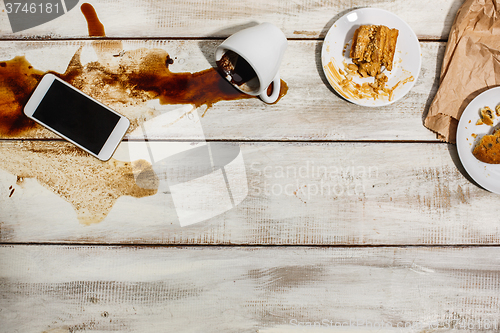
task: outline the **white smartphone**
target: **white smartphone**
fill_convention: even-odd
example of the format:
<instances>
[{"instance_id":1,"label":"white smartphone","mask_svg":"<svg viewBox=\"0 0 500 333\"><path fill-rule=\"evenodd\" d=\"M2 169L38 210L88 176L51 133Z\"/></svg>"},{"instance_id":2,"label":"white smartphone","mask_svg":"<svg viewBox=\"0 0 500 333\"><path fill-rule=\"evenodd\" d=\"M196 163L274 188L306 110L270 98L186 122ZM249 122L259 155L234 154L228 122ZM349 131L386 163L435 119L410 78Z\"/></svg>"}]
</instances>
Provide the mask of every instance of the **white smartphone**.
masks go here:
<instances>
[{"instance_id":1,"label":"white smartphone","mask_svg":"<svg viewBox=\"0 0 500 333\"><path fill-rule=\"evenodd\" d=\"M25 106L24 113L30 118L101 160L106 161L110 159L130 125L129 120L125 117L80 91L56 76L51 74L45 74Z\"/></svg>"}]
</instances>

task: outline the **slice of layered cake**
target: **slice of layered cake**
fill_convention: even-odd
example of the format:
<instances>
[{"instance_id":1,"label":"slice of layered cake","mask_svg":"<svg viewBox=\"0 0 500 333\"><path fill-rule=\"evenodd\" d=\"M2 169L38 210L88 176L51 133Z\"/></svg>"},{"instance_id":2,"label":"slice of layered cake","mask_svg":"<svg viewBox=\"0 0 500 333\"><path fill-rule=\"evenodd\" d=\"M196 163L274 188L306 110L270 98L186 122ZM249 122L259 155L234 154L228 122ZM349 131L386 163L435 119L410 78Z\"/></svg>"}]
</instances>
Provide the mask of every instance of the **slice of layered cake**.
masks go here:
<instances>
[{"instance_id":1,"label":"slice of layered cake","mask_svg":"<svg viewBox=\"0 0 500 333\"><path fill-rule=\"evenodd\" d=\"M397 40L399 33L398 29L391 29L382 25L362 25L355 31L351 48L350 55L353 61L358 67L358 72L362 77L366 77L370 76L374 77L381 73L383 67L390 71L393 67L393 62Z\"/></svg>"}]
</instances>

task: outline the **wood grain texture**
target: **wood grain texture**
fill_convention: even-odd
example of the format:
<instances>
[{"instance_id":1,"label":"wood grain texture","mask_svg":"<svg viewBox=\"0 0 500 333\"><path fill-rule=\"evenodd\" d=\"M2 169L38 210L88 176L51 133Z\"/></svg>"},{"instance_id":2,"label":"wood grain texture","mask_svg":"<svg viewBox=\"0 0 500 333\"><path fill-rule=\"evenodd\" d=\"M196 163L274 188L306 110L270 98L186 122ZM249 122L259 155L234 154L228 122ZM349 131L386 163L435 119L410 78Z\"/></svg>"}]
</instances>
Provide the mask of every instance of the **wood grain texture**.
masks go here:
<instances>
[{"instance_id":1,"label":"wood grain texture","mask_svg":"<svg viewBox=\"0 0 500 333\"><path fill-rule=\"evenodd\" d=\"M281 76L289 88L288 92L277 104L268 105L256 98L234 101L221 101L208 108L204 104L195 111L201 116L204 137L197 135L186 129L163 131L150 135L149 139L164 139L251 140L310 141L395 140L437 141L435 134L423 127L423 117L435 93L445 44L437 42L421 43L422 53L422 68L419 78L410 93L401 100L387 107L373 108L362 107L349 103L337 95L326 80L322 68L320 56L322 43L315 41L290 41L280 71ZM76 41L46 42L1 42L4 47L0 49L0 60L8 60L22 55L37 69L43 71L52 70L63 74L79 47L83 47L81 57L82 64L91 64L99 58L95 55L112 42L97 43ZM159 49L165 50L174 61L168 68L173 72L199 72L215 66L213 54L220 41L211 40L193 41L132 41L123 41L122 48L131 53L144 48L148 50ZM134 122L148 120L179 107L179 105L160 105L157 100L143 101L141 96L137 97L112 94L102 96L102 89L94 90L95 83L92 76L88 76L83 86L84 91L127 116ZM35 130L16 138L56 138L50 132L39 127ZM110 55L104 61L118 62L121 57ZM104 67L113 67L108 62ZM138 139L134 134L129 139Z\"/></svg>"},{"instance_id":2,"label":"wood grain texture","mask_svg":"<svg viewBox=\"0 0 500 333\"><path fill-rule=\"evenodd\" d=\"M500 312L500 249L496 248L287 248L167 247L82 247L50 246L0 246L0 263L0 332L51 333L65 333L81 331L112 332L156 332L161 331L206 332L430 332L498 331ZM299 331L297 324L319 322L323 327ZM353 323L351 327L334 327L336 323Z\"/></svg>"},{"instance_id":3,"label":"wood grain texture","mask_svg":"<svg viewBox=\"0 0 500 333\"><path fill-rule=\"evenodd\" d=\"M330 27L339 17L356 7L376 7L391 11L407 22L420 38L433 39L446 39L455 15L462 1L458 0L430 1L407 0L389 1L371 1L367 0L345 1L302 0L298 1L278 0L269 1L259 0L232 1L222 0L185 1L181 0L167 1L141 0L142 1L96 0L91 2L95 9L108 37L126 38L149 37L159 38L226 37L252 23L270 21L283 30L288 38L323 38ZM2 2L0 9L0 38L18 39L29 38L37 39L44 38L54 39L65 38L88 38L87 24L78 6L63 16L37 27L13 34ZM433 8L427 11L419 11L418 8Z\"/></svg>"},{"instance_id":4,"label":"wood grain texture","mask_svg":"<svg viewBox=\"0 0 500 333\"><path fill-rule=\"evenodd\" d=\"M464 177L453 145L427 143L225 143L226 147L240 149L245 163L247 182L243 179L233 190L248 186L248 196L235 208L198 224L181 228L169 183L160 166L158 193L143 196L115 195L107 206L102 202L122 189L135 185L131 170L128 175L120 168L115 179L116 160L104 164L87 166L86 160L96 160L89 156L77 158L69 143L3 141L0 145L0 214L0 242L9 242L141 244L274 244L302 245L307 244L377 245L498 244L500 237L496 204L498 196L481 189ZM195 178L196 169L181 162L170 165L180 179ZM85 225L78 222L77 212L96 217L96 224ZM115 155L117 159L127 160L128 151L124 143ZM190 195L203 208L209 209L194 191ZM210 196L222 196L222 190L215 190ZM164 142L164 151L170 149L169 143Z\"/></svg>"},{"instance_id":5,"label":"wood grain texture","mask_svg":"<svg viewBox=\"0 0 500 333\"><path fill-rule=\"evenodd\" d=\"M92 75L82 78L83 89L130 118L134 125L112 160L103 164L39 127L21 135L0 140L0 333L151 332L259 332L264 333L315 332L500 332L500 227L498 223L498 196L482 189L465 177L454 146L441 143L421 123L437 88L438 75L447 36L461 0L370 0L273 0L214 1L92 0L107 38L91 38L79 6L58 19L20 33L12 33L3 4L0 0L0 62L22 55L38 70L64 72L79 49L82 63L95 65L92 70L115 74L124 59L150 59L152 49L161 49L171 56L170 71L197 73L216 66L212 54L222 39L257 22L270 21L283 30L290 42L280 72L290 90L275 106L253 99L214 102L212 106L164 105L95 79ZM336 20L348 11L361 7L386 8L406 21L421 40L422 70L414 88L405 98L390 106L374 109L355 106L338 97L327 84L320 61L322 39ZM198 160L170 159L149 166L146 160L135 164L133 147L148 145L149 158L160 151L164 156L176 149L205 147L204 139L209 141L211 170L224 176L201 182L188 182L202 178ZM197 224L180 227L180 215L192 206L198 214L209 214L229 194L235 207ZM229 162L237 151L245 167L219 169L215 163ZM193 185L183 192L174 192L175 186L186 183ZM197 128L185 126L186 117L197 123ZM178 111L178 119L164 120Z\"/></svg>"}]
</instances>

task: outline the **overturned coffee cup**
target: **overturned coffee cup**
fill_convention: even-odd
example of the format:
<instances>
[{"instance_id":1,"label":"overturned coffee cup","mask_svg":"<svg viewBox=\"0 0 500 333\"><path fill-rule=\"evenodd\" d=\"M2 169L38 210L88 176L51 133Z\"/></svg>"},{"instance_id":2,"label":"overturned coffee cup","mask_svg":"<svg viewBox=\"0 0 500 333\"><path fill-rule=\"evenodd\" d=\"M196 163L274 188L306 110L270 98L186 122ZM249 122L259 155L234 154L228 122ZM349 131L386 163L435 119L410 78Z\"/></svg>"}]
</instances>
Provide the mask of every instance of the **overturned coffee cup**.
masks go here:
<instances>
[{"instance_id":1,"label":"overturned coffee cup","mask_svg":"<svg viewBox=\"0 0 500 333\"><path fill-rule=\"evenodd\" d=\"M279 96L281 83L279 72L279 68L285 51L287 46L287 39L281 30L272 24L267 22L240 31L232 35L217 47L215 54L216 62L220 72L229 81L240 91L249 95L258 96L266 103L275 103ZM268 96L268 89L272 84L272 92Z\"/></svg>"}]
</instances>

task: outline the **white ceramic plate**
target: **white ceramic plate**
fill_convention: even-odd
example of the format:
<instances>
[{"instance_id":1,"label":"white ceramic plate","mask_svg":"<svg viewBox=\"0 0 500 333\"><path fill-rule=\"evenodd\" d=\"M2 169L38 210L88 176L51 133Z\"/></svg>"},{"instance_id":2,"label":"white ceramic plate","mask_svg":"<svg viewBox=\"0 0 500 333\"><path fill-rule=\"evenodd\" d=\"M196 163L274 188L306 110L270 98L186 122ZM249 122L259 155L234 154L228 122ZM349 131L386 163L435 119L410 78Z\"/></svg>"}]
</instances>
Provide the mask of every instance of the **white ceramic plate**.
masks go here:
<instances>
[{"instance_id":1,"label":"white ceramic plate","mask_svg":"<svg viewBox=\"0 0 500 333\"><path fill-rule=\"evenodd\" d=\"M495 117L493 126L484 125L475 125L480 118L480 110L488 105L495 113L495 107L500 104L500 87L494 87L482 93L472 100L468 105L460 118L457 131L456 142L459 157L468 174L482 187L494 193L500 194L500 165L496 164L490 164L479 161L473 156L472 152L476 144L484 134L492 134L499 125L500 121L500 117ZM477 136L474 139L473 135Z\"/></svg>"},{"instance_id":2,"label":"white ceramic plate","mask_svg":"<svg viewBox=\"0 0 500 333\"><path fill-rule=\"evenodd\" d=\"M421 64L421 52L418 39L408 24L392 13L381 9L371 8L363 8L351 11L336 21L326 35L322 49L322 63L325 74L332 87L344 98L351 102L359 105L376 107L390 104L398 100L407 94L413 86L419 75ZM388 78L387 87L391 88L401 82L394 90L391 100L388 96L381 96L376 99L372 97L360 98L349 93L340 85L340 81L344 78L339 70L344 71L344 62L348 64L352 63L349 53L354 33L359 26L368 24L377 25L384 25L390 28L395 28L399 30L392 70L384 72ZM356 77L352 80L359 85L365 82L373 82L375 78L360 78Z\"/></svg>"}]
</instances>

